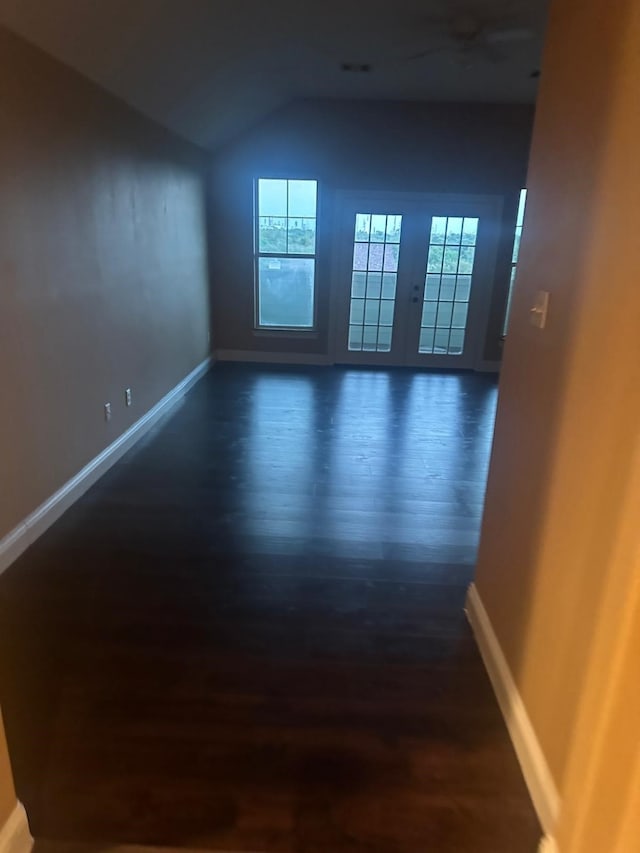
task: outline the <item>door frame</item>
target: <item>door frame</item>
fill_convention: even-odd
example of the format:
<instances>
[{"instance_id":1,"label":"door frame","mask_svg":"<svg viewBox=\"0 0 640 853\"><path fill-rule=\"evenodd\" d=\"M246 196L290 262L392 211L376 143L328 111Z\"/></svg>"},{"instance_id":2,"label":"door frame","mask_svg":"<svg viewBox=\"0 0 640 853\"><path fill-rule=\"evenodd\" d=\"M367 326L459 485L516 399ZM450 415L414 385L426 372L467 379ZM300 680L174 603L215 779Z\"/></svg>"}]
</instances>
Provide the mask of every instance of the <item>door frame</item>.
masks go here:
<instances>
[{"instance_id":1,"label":"door frame","mask_svg":"<svg viewBox=\"0 0 640 853\"><path fill-rule=\"evenodd\" d=\"M467 369L482 370L484 365L484 352L502 223L503 200L501 196L482 194L408 192L340 189L335 191L334 210L332 225L329 300L329 330L328 341L330 360L334 363L348 363L366 365L408 366L441 369ZM426 211L433 207L450 205L454 208L474 206L484 209L479 213L482 231L489 229L493 236L487 237L483 247L481 278L486 283L473 290L475 319L474 328L470 329L468 357L461 363L460 356L442 355L423 355L406 352L402 363L392 359L389 353L359 352L351 358L345 358L344 342L339 339L344 319L338 315L344 304L343 278L345 266L353 249L353 239L348 242L339 230L345 221L347 209L355 206L380 205L382 201L389 206L397 205L397 212L405 214L402 205L412 207L416 213L421 205ZM402 315L408 312L401 306ZM408 315L404 322L411 323Z\"/></svg>"},{"instance_id":2,"label":"door frame","mask_svg":"<svg viewBox=\"0 0 640 853\"><path fill-rule=\"evenodd\" d=\"M341 311L345 306L344 292L341 292L340 279L353 252L353 238L348 242L344 234L340 235L340 229L345 222L347 209L355 205L374 208L380 205L388 207L398 206L396 213L403 215L403 229L406 228L404 218L415 209L416 200L421 194L400 192L337 190L335 196L334 213L331 244L332 254L330 288L330 308L328 344L331 361L335 364L350 364L366 366L396 366L404 364L404 358L398 360L391 352L357 351L349 354L344 348L340 337L343 330L341 326ZM410 260L409 256L404 260L401 252L399 266L405 267ZM406 306L400 306L396 299L396 310L406 311Z\"/></svg>"}]
</instances>

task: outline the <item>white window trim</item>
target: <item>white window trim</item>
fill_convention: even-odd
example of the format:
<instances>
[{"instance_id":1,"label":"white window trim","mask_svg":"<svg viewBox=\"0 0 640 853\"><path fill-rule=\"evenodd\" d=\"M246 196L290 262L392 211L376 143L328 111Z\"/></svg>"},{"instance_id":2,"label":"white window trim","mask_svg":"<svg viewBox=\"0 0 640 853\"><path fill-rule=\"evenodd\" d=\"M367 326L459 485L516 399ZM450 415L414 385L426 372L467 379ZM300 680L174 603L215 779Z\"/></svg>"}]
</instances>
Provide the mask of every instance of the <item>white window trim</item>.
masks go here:
<instances>
[{"instance_id":1,"label":"white window trim","mask_svg":"<svg viewBox=\"0 0 640 853\"><path fill-rule=\"evenodd\" d=\"M273 175L260 175L254 178L253 197L254 214L253 219L253 231L254 249L253 256L254 278L254 310L253 335L257 337L273 337L302 338L309 339L318 337L317 316L317 288L318 238L319 182L317 178L310 177ZM259 247L259 180L308 181L314 181L316 185L316 200L315 221L316 225L315 240L315 250L314 254L260 252ZM259 324L259 260L264 257L310 259L314 261L313 289L313 314L311 326L268 326Z\"/></svg>"}]
</instances>

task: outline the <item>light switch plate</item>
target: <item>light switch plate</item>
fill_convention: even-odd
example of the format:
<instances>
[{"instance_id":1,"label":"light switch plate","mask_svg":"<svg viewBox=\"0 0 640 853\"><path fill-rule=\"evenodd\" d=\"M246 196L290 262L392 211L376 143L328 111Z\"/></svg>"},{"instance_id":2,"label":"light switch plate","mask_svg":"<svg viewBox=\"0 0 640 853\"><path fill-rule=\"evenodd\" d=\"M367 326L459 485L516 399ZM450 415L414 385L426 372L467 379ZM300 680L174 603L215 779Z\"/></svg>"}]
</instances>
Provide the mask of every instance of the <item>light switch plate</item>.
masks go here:
<instances>
[{"instance_id":1,"label":"light switch plate","mask_svg":"<svg viewBox=\"0 0 640 853\"><path fill-rule=\"evenodd\" d=\"M543 290L538 290L534 304L530 310L530 320L532 325L540 329L544 329L546 325L548 309L550 297L550 292Z\"/></svg>"}]
</instances>

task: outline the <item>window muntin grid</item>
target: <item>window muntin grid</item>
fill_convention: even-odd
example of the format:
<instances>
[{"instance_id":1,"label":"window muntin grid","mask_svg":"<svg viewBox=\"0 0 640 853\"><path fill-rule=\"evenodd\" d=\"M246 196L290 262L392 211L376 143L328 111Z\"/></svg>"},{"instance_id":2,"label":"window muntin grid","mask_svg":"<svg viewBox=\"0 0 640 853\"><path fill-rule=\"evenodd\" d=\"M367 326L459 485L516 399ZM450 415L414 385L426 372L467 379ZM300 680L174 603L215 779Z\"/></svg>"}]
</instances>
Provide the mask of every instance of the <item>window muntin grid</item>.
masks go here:
<instances>
[{"instance_id":1,"label":"window muntin grid","mask_svg":"<svg viewBox=\"0 0 640 853\"><path fill-rule=\"evenodd\" d=\"M475 217L455 217L437 216L432 218L418 348L419 354L431 354L460 356L463 352L467 325L479 219Z\"/></svg>"},{"instance_id":2,"label":"window muntin grid","mask_svg":"<svg viewBox=\"0 0 640 853\"><path fill-rule=\"evenodd\" d=\"M348 351L390 352L392 343L402 220L402 216L397 214L357 213L355 219L354 246L351 274L351 291L349 311Z\"/></svg>"}]
</instances>

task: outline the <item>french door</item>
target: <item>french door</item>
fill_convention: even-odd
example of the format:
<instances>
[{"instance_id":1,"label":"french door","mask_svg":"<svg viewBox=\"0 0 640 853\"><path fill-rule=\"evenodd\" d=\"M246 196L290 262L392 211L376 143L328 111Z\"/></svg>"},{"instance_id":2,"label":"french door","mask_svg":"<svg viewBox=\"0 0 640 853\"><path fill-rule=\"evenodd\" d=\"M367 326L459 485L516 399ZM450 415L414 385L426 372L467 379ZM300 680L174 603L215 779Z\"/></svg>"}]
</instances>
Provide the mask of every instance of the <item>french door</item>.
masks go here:
<instances>
[{"instance_id":1,"label":"french door","mask_svg":"<svg viewBox=\"0 0 640 853\"><path fill-rule=\"evenodd\" d=\"M382 193L342 193L339 198L336 226L332 335L335 361L350 363L472 368L481 360L493 277L501 201L492 197Z\"/></svg>"}]
</instances>

